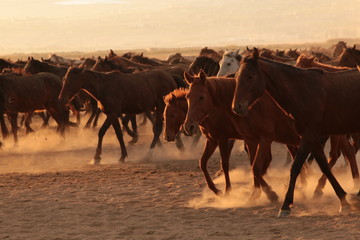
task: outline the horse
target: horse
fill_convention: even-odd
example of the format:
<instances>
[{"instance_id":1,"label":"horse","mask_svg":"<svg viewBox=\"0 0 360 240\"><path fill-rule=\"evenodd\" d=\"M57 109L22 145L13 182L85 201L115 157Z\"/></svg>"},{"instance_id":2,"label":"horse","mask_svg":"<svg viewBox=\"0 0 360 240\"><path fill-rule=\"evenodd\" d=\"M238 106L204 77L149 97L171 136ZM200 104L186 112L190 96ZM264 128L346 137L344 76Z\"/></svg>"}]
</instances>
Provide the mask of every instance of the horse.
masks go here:
<instances>
[{"instance_id":1,"label":"horse","mask_svg":"<svg viewBox=\"0 0 360 240\"><path fill-rule=\"evenodd\" d=\"M129 60L129 59L124 58L116 55L113 50L110 49L110 53L108 54L107 59L117 65L124 68L136 68L139 70L154 69L154 67L149 65L137 63Z\"/></svg>"},{"instance_id":2,"label":"horse","mask_svg":"<svg viewBox=\"0 0 360 240\"><path fill-rule=\"evenodd\" d=\"M201 49L199 55L200 57L203 56L211 58L215 61L218 62L222 59L222 55L224 54L219 54L219 53L212 49L207 48L209 47L205 47Z\"/></svg>"},{"instance_id":3,"label":"horse","mask_svg":"<svg viewBox=\"0 0 360 240\"><path fill-rule=\"evenodd\" d=\"M240 50L238 49L235 51L230 51L226 49L222 58L219 63L219 70L216 76L219 77L226 76L230 74L236 73L237 71L240 66L240 64L242 57L239 53Z\"/></svg>"},{"instance_id":4,"label":"horse","mask_svg":"<svg viewBox=\"0 0 360 240\"><path fill-rule=\"evenodd\" d=\"M98 57L95 63L91 69L91 70L101 72L118 71L124 73L132 73L137 69L135 68L126 68L120 65L115 64L114 61L108 60L108 56L103 59L100 57Z\"/></svg>"},{"instance_id":5,"label":"horse","mask_svg":"<svg viewBox=\"0 0 360 240\"><path fill-rule=\"evenodd\" d=\"M68 68L63 66L55 66L51 64L37 60L32 57L29 57L28 60L27 64L24 66L23 70L25 74L36 74L41 72L45 72L52 73L58 76L62 79L65 75L67 71ZM78 97L74 99L73 100L69 106L72 111L76 117L77 121L77 124L80 124L80 111L81 109L80 98L84 99L83 98L84 96L80 94L80 97Z\"/></svg>"},{"instance_id":6,"label":"horse","mask_svg":"<svg viewBox=\"0 0 360 240\"><path fill-rule=\"evenodd\" d=\"M333 52L333 54L332 54L335 59L337 57L340 56L344 49L346 49L346 45L347 43L343 41L339 41L335 46Z\"/></svg>"},{"instance_id":7,"label":"horse","mask_svg":"<svg viewBox=\"0 0 360 240\"><path fill-rule=\"evenodd\" d=\"M164 139L169 142L175 141L176 145L178 149L183 149L184 146L180 137L180 133L181 127L185 120L186 114L188 107L185 97L185 95L188 91L183 88L179 88L181 89L176 89L164 97L165 106L164 115L165 128L164 135ZM201 136L201 132L199 131L193 140L191 146L194 147L198 142Z\"/></svg>"},{"instance_id":8,"label":"horse","mask_svg":"<svg viewBox=\"0 0 360 240\"><path fill-rule=\"evenodd\" d=\"M3 69L8 68L18 68L19 66L19 65L9 61L2 59L0 59L0 72L4 71L3 70Z\"/></svg>"},{"instance_id":9,"label":"horse","mask_svg":"<svg viewBox=\"0 0 360 240\"><path fill-rule=\"evenodd\" d=\"M342 53L339 57L339 61L338 65L352 68L356 68L357 65L360 64L360 50L358 50L356 49L356 45L355 45L351 48L345 48Z\"/></svg>"},{"instance_id":10,"label":"horse","mask_svg":"<svg viewBox=\"0 0 360 240\"><path fill-rule=\"evenodd\" d=\"M293 50L290 48L287 52L286 50L285 56L286 56L293 59L297 59L300 55L300 54L297 50L297 48Z\"/></svg>"},{"instance_id":11,"label":"horse","mask_svg":"<svg viewBox=\"0 0 360 240\"><path fill-rule=\"evenodd\" d=\"M317 68L322 69L329 72L335 72L347 70L351 70L352 68L347 67L335 66L327 64L321 63L319 61L315 56L309 57L303 54L302 54L297 58L295 66L297 67L304 68Z\"/></svg>"},{"instance_id":12,"label":"horse","mask_svg":"<svg viewBox=\"0 0 360 240\"><path fill-rule=\"evenodd\" d=\"M222 160L221 161L226 183L226 194L230 191L231 187L229 175L229 160L231 148L229 145L229 140L234 139L243 139L249 151L252 170L254 177L254 190L250 198L251 200L257 198L261 192L260 187L265 193L270 201L275 202L279 199L277 195L263 178L271 159L271 143L275 141L287 144L292 154L295 154L296 146L300 140L291 121L276 104L268 97L264 96L253 108L249 117L240 117L233 113L231 109L231 105L236 83L234 78L206 78L205 72L201 71L199 75L194 77L185 72L185 78L188 82L190 86L189 91L186 95L188 103L188 109L184 125L184 130L189 134L193 134L196 126L200 126L200 128L207 138L205 150L200 164L209 187L217 196L221 193L212 182L207 172L206 167L207 160L212 154L217 146L219 147ZM262 121L267 119L267 125ZM280 129L276 126L282 126Z\"/></svg>"},{"instance_id":13,"label":"horse","mask_svg":"<svg viewBox=\"0 0 360 240\"><path fill-rule=\"evenodd\" d=\"M95 58L93 57L91 58L85 58L83 64L82 62L79 66L79 68L91 69L94 65L96 62Z\"/></svg>"},{"instance_id":14,"label":"horse","mask_svg":"<svg viewBox=\"0 0 360 240\"><path fill-rule=\"evenodd\" d=\"M150 59L146 57L143 56L143 53L142 53L138 55L132 55L130 59L130 61L138 63L152 66L157 67L165 65L163 64L158 60Z\"/></svg>"},{"instance_id":15,"label":"horse","mask_svg":"<svg viewBox=\"0 0 360 240\"><path fill-rule=\"evenodd\" d=\"M15 143L18 142L17 131L17 116L18 112L29 113L36 111L45 110L54 118L58 126L58 130L62 136L65 132L65 128L69 123L68 112L65 106L57 98L60 92L62 84L61 79L53 73L40 73L29 76L18 76L13 74L1 75L0 76L1 111L11 115L11 125Z\"/></svg>"},{"instance_id":16,"label":"horse","mask_svg":"<svg viewBox=\"0 0 360 240\"><path fill-rule=\"evenodd\" d=\"M297 131L301 136L300 145L291 169L289 186L286 196L278 216L283 217L290 215L290 206L293 202L294 190L297 177L306 158L310 152L314 155L316 161L336 192L341 204L340 210L352 208L346 199L346 193L330 170L321 142L323 135L337 134L342 135L360 131L360 111L354 111L357 107L360 100L360 73L354 70L330 73L320 69L302 69L259 57L259 51L255 48L252 56L244 58L236 77L236 87L232 107L234 112L245 117L260 97L267 93L295 120Z\"/></svg>"},{"instance_id":17,"label":"horse","mask_svg":"<svg viewBox=\"0 0 360 240\"><path fill-rule=\"evenodd\" d=\"M205 56L199 56L201 57L196 57L195 59L190 65L188 69L188 72L193 75L197 75L201 70L203 70L207 76L216 76L217 72L218 73L220 66L219 67L219 62L214 60L215 59Z\"/></svg>"},{"instance_id":18,"label":"horse","mask_svg":"<svg viewBox=\"0 0 360 240\"><path fill-rule=\"evenodd\" d=\"M329 62L333 60L323 52L321 51L311 51L311 55L315 56L319 61L320 62L324 63L325 62Z\"/></svg>"},{"instance_id":19,"label":"horse","mask_svg":"<svg viewBox=\"0 0 360 240\"><path fill-rule=\"evenodd\" d=\"M169 55L165 61L167 61L165 62L171 65L181 63L190 64L191 62L191 61L185 58L180 54L182 53L177 53Z\"/></svg>"},{"instance_id":20,"label":"horse","mask_svg":"<svg viewBox=\"0 0 360 240\"><path fill-rule=\"evenodd\" d=\"M154 70L136 73L130 75L116 72L103 73L71 67L68 71L64 78L63 85L59 98L66 102L70 101L81 89L87 92L93 97L102 105L102 111L106 114L106 118L98 133L98 143L94 159L95 164L100 164L102 148L102 140L108 128L112 125L116 133L121 149L121 153L120 162L124 162L127 152L120 127L118 118L123 114L136 114L148 111L155 111L155 120L153 130L154 136L149 149L153 149L158 142L162 129L163 121L162 117L165 105L163 99L164 96L179 86L170 73L160 70Z\"/></svg>"},{"instance_id":21,"label":"horse","mask_svg":"<svg viewBox=\"0 0 360 240\"><path fill-rule=\"evenodd\" d=\"M79 65L83 63L84 61L85 60L77 59L70 59L59 56L55 54L50 54L48 61L52 62L54 64L60 64L66 66Z\"/></svg>"}]
</instances>

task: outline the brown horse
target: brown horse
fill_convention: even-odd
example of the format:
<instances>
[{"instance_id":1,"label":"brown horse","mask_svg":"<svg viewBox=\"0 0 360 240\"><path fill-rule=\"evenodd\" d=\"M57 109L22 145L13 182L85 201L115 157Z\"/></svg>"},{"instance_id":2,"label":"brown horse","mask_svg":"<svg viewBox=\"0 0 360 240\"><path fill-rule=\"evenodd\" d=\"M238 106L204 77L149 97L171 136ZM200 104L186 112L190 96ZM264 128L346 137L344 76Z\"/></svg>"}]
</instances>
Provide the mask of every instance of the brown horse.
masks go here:
<instances>
[{"instance_id":1,"label":"brown horse","mask_svg":"<svg viewBox=\"0 0 360 240\"><path fill-rule=\"evenodd\" d=\"M120 126L118 119L122 114L137 114L142 112L155 110L154 136L149 149L153 149L158 142L162 129L163 121L162 116L165 105L163 99L164 96L179 86L171 75L165 71L157 70L135 73L130 75L117 72L102 73L76 68L70 68L64 78L63 85L59 98L67 102L73 98L80 90L84 90L100 102L106 115L106 119L99 131L98 137L98 143L94 159L95 163L99 163L101 159L102 145L103 138L108 128L112 125L115 131L121 147L121 154L120 161L123 162L127 153Z\"/></svg>"},{"instance_id":2,"label":"brown horse","mask_svg":"<svg viewBox=\"0 0 360 240\"><path fill-rule=\"evenodd\" d=\"M296 67L305 68L319 68L329 72L337 72L347 70L349 70L353 68L345 67L335 66L327 64L321 63L318 60L315 56L309 57L303 54L298 57L295 65Z\"/></svg>"},{"instance_id":3,"label":"brown horse","mask_svg":"<svg viewBox=\"0 0 360 240\"><path fill-rule=\"evenodd\" d=\"M201 160L201 168L204 172L209 188L213 190L216 195L220 193L211 180L207 172L206 167L207 161L218 145L220 150L222 167L226 182L226 193L231 189L229 174L229 161L231 146L229 144L229 139L244 139L250 155L250 160L254 177L254 191L250 199L254 199L260 195L260 187L265 193L270 201L278 201L278 196L263 178L271 159L271 143L275 141L295 146L299 143L299 138L291 121L283 112L269 97L265 96L259 100L252 110L249 117L240 117L233 113L231 109L231 105L236 83L234 78L206 78L205 74L202 70L199 75L195 78L185 72L185 77L190 85L190 89L186 96L188 103L188 109L184 126L186 132L192 134L196 126L199 126L208 139L206 143L205 151ZM296 148L291 148L293 155ZM267 125L262 121L267 119Z\"/></svg>"},{"instance_id":4,"label":"brown horse","mask_svg":"<svg viewBox=\"0 0 360 240\"><path fill-rule=\"evenodd\" d=\"M354 45L353 48L345 48L339 58L339 66L344 66L353 68L357 68L355 67L360 64L360 50L358 50L356 49L356 45Z\"/></svg>"},{"instance_id":5,"label":"brown horse","mask_svg":"<svg viewBox=\"0 0 360 240\"><path fill-rule=\"evenodd\" d=\"M103 59L100 57L98 57L95 63L91 69L91 70L100 72L104 72L117 71L124 73L132 73L137 69L132 67L130 68L126 68L121 65L118 65L113 62L115 61L112 61L108 60L108 56Z\"/></svg>"},{"instance_id":6,"label":"brown horse","mask_svg":"<svg viewBox=\"0 0 360 240\"><path fill-rule=\"evenodd\" d=\"M342 152L344 156L349 162L353 173L354 182L358 181L359 176L358 173L355 154L357 153L359 144L357 141L357 136L353 137L354 142L354 146L352 146L348 139L346 135L331 135L330 138L331 145L331 149L329 155L329 167L332 168L335 164L337 160L340 156ZM303 54L298 57L295 67L304 68L317 68L322 69L329 72L336 72L348 70L351 70L351 68L334 66L317 62L315 57L307 57ZM326 180L326 176L324 174L320 179L315 191L317 195L322 195L322 190L325 184Z\"/></svg>"},{"instance_id":7,"label":"brown horse","mask_svg":"<svg viewBox=\"0 0 360 240\"><path fill-rule=\"evenodd\" d=\"M143 53L142 53L138 55L132 55L130 59L130 61L138 63L152 66L157 67L165 65L161 63L160 60L151 59L143 56Z\"/></svg>"},{"instance_id":8,"label":"brown horse","mask_svg":"<svg viewBox=\"0 0 360 240\"><path fill-rule=\"evenodd\" d=\"M1 100L3 103L2 110L7 113L13 116L11 120L12 131L14 136L14 141L18 142L17 133L17 117L15 117L18 112L29 113L40 110L47 110L50 115L54 118L58 125L58 129L63 136L64 134L65 126L69 124L68 116L68 112L65 106L57 98L60 92L62 84L61 79L57 76L51 73L41 73L28 76L19 76L11 74L5 75L0 75L0 84Z\"/></svg>"},{"instance_id":9,"label":"brown horse","mask_svg":"<svg viewBox=\"0 0 360 240\"><path fill-rule=\"evenodd\" d=\"M108 60L121 67L126 68L136 68L140 70L151 69L155 68L154 67L149 65L137 63L123 57L121 57L117 55L112 51L114 50L110 50L110 52L107 57Z\"/></svg>"},{"instance_id":10,"label":"brown horse","mask_svg":"<svg viewBox=\"0 0 360 240\"><path fill-rule=\"evenodd\" d=\"M245 58L237 74L237 84L233 102L233 111L240 115L247 115L250 109L258 100L267 91L286 112L294 118L298 132L301 136L301 142L293 164L291 170L289 187L283 204L280 211L279 216L288 216L290 213L290 206L293 202L293 198L296 179L307 156L311 152L314 156L322 171L330 182L340 200L342 208L350 208L350 204L346 201L346 193L340 185L332 173L327 163L325 154L321 144L321 140L322 136L330 134L349 134L360 130L360 112L356 111L360 98L360 73L355 70L346 71L334 73L329 73L319 69L314 69L305 70L258 57L259 55L257 48L252 56Z\"/></svg>"},{"instance_id":11,"label":"brown horse","mask_svg":"<svg viewBox=\"0 0 360 240\"><path fill-rule=\"evenodd\" d=\"M341 55L344 49L346 49L346 45L347 43L343 41L339 41L335 46L333 52L333 57L335 58Z\"/></svg>"},{"instance_id":12,"label":"brown horse","mask_svg":"<svg viewBox=\"0 0 360 240\"><path fill-rule=\"evenodd\" d=\"M190 64L188 71L190 74L195 75L199 74L201 70L203 70L207 76L211 77L212 76L216 76L220 68L219 61L215 61L214 59L207 56L199 56L201 57L196 57L194 61Z\"/></svg>"},{"instance_id":13,"label":"brown horse","mask_svg":"<svg viewBox=\"0 0 360 240\"><path fill-rule=\"evenodd\" d=\"M290 48L285 54L286 56L291 58L293 59L297 59L300 55L299 50L298 52L297 48L293 50Z\"/></svg>"},{"instance_id":14,"label":"brown horse","mask_svg":"<svg viewBox=\"0 0 360 240\"><path fill-rule=\"evenodd\" d=\"M96 62L96 60L93 56L92 58L85 58L83 64L82 62L79 66L79 68L90 69L93 67Z\"/></svg>"},{"instance_id":15,"label":"brown horse","mask_svg":"<svg viewBox=\"0 0 360 240\"><path fill-rule=\"evenodd\" d=\"M202 56L208 57L213 59L214 61L219 62L222 58L223 53L221 53L221 54L212 49L208 48L209 47L205 47L201 49L199 54L200 58Z\"/></svg>"}]
</instances>

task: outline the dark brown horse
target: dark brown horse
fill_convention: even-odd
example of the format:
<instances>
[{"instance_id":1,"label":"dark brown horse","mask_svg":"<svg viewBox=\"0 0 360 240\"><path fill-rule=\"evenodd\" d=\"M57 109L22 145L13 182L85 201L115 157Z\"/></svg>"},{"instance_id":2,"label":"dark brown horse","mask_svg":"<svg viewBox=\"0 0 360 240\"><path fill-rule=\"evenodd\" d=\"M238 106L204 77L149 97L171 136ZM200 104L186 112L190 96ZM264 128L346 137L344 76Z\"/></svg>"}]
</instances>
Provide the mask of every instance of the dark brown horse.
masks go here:
<instances>
[{"instance_id":1,"label":"dark brown horse","mask_svg":"<svg viewBox=\"0 0 360 240\"><path fill-rule=\"evenodd\" d=\"M110 52L107 57L108 60L121 67L126 68L137 68L138 70L153 69L154 67L149 65L137 63L123 57L118 56L112 51L114 50L110 50Z\"/></svg>"},{"instance_id":2,"label":"dark brown horse","mask_svg":"<svg viewBox=\"0 0 360 240\"><path fill-rule=\"evenodd\" d=\"M233 113L231 109L231 105L236 83L234 78L207 78L202 70L197 78L185 73L185 77L190 85L189 93L186 96L189 106L184 126L186 132L192 134L196 126L199 126L208 139L206 145L204 153L201 159L201 166L210 189L219 195L219 190L215 187L208 174L206 168L207 161L218 145L222 159L221 161L226 183L226 191L228 192L231 188L229 176L229 160L231 148L229 145L229 139L244 139L250 155L250 160L254 177L254 183L255 187L251 199L258 197L260 193L260 187L265 193L270 201L278 201L277 195L268 184L263 177L270 162L271 158L271 143L275 141L295 146L299 143L299 137L295 131L290 119L283 112L269 97L265 96L255 105L251 112L249 117L240 117ZM295 149L291 148L293 155ZM266 118L267 124L263 123Z\"/></svg>"},{"instance_id":3,"label":"dark brown horse","mask_svg":"<svg viewBox=\"0 0 360 240\"><path fill-rule=\"evenodd\" d=\"M255 48L253 56L245 58L237 74L237 84L233 102L233 110L240 115L245 115L249 113L249 110L258 100L267 91L284 110L294 118L298 132L301 136L301 140L297 154L291 169L290 181L287 193L279 215L280 216L288 216L290 213L290 206L293 202L294 189L297 177L306 158L310 152L313 154L322 171L330 182L340 200L342 208L350 208L350 204L346 201L346 193L332 173L327 163L323 148L321 142L322 136L332 134L349 134L360 130L360 111L355 110L358 106L360 99L360 74L355 70L333 73L329 73L318 69L314 69L305 70L258 57L260 56Z\"/></svg>"},{"instance_id":4,"label":"dark brown horse","mask_svg":"<svg viewBox=\"0 0 360 240\"><path fill-rule=\"evenodd\" d=\"M2 111L7 113L13 116L11 122L12 129L14 137L14 141L18 142L17 133L17 117L15 117L18 112L29 113L41 110L47 110L50 115L54 118L58 125L58 129L63 136L64 134L65 126L69 124L68 116L68 112L65 106L57 98L60 92L62 84L61 79L57 76L51 73L40 73L29 76L19 76L11 74L5 75L0 75L0 87L2 107Z\"/></svg>"},{"instance_id":5,"label":"dark brown horse","mask_svg":"<svg viewBox=\"0 0 360 240\"><path fill-rule=\"evenodd\" d=\"M339 66L343 66L347 67L356 68L356 66L360 64L360 50L358 50L356 49L356 45L354 45L353 48L345 48L339 58Z\"/></svg>"},{"instance_id":6,"label":"dark brown horse","mask_svg":"<svg viewBox=\"0 0 360 240\"><path fill-rule=\"evenodd\" d=\"M214 50L207 47L205 47L201 49L199 54L200 58L202 56L208 57L213 59L214 61L219 62L222 58L223 53L220 54Z\"/></svg>"},{"instance_id":7,"label":"dark brown horse","mask_svg":"<svg viewBox=\"0 0 360 240\"><path fill-rule=\"evenodd\" d=\"M0 59L0 71L1 73L3 69L6 68L21 68L21 66L12 62L2 59Z\"/></svg>"},{"instance_id":8,"label":"dark brown horse","mask_svg":"<svg viewBox=\"0 0 360 240\"><path fill-rule=\"evenodd\" d=\"M297 59L300 55L299 50L298 52L297 48L293 50L290 48L285 54L286 56L291 58L293 59Z\"/></svg>"},{"instance_id":9,"label":"dark brown horse","mask_svg":"<svg viewBox=\"0 0 360 240\"><path fill-rule=\"evenodd\" d=\"M142 53L138 55L132 55L130 59L130 61L138 63L152 66L157 67L165 65L161 63L160 60L151 59L143 56L143 53Z\"/></svg>"},{"instance_id":10,"label":"dark brown horse","mask_svg":"<svg viewBox=\"0 0 360 240\"><path fill-rule=\"evenodd\" d=\"M195 75L199 74L200 70L203 70L207 76L211 77L212 76L216 76L220 68L219 61L215 61L214 59L207 56L199 56L201 57L196 57L194 61L190 64L188 71L190 74Z\"/></svg>"},{"instance_id":11,"label":"dark brown horse","mask_svg":"<svg viewBox=\"0 0 360 240\"><path fill-rule=\"evenodd\" d=\"M79 68L90 69L93 67L96 62L96 60L93 56L92 58L85 58L83 64L82 62L79 66Z\"/></svg>"},{"instance_id":12,"label":"dark brown horse","mask_svg":"<svg viewBox=\"0 0 360 240\"><path fill-rule=\"evenodd\" d=\"M118 65L113 62L115 61L108 60L107 56L103 59L100 57L99 56L95 63L91 69L91 70L100 72L104 72L117 71L124 73L132 73L137 69L132 67L130 68L126 68L121 65Z\"/></svg>"},{"instance_id":13,"label":"dark brown horse","mask_svg":"<svg viewBox=\"0 0 360 240\"><path fill-rule=\"evenodd\" d=\"M153 149L158 142L162 129L163 121L162 116L165 105L163 99L164 96L179 86L171 75L165 71L157 70L135 73L130 75L117 72L102 73L76 68L70 68L64 78L62 91L59 98L67 102L73 98L80 90L84 90L101 103L103 112L106 114L106 119L99 131L98 144L94 158L96 163L100 163L102 148L102 140L108 128L112 125L115 131L121 147L121 156L120 161L124 161L127 153L120 126L118 119L122 114L136 114L148 111L155 111L154 136L149 149Z\"/></svg>"}]
</instances>

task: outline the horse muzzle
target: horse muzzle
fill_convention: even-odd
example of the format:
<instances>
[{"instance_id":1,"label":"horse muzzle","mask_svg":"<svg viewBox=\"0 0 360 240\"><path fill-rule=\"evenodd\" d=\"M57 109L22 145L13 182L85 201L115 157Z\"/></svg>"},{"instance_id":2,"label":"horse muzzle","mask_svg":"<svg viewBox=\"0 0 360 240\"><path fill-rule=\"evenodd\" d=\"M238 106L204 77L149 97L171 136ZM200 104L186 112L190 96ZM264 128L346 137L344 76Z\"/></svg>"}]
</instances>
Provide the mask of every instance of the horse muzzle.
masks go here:
<instances>
[{"instance_id":1,"label":"horse muzzle","mask_svg":"<svg viewBox=\"0 0 360 240\"><path fill-rule=\"evenodd\" d=\"M236 114L240 116L245 116L247 115L249 111L248 108L248 104L235 103L234 105L233 103L232 111Z\"/></svg>"},{"instance_id":2,"label":"horse muzzle","mask_svg":"<svg viewBox=\"0 0 360 240\"><path fill-rule=\"evenodd\" d=\"M175 141L175 135L171 134L166 134L166 132L164 138L167 142L171 142Z\"/></svg>"}]
</instances>

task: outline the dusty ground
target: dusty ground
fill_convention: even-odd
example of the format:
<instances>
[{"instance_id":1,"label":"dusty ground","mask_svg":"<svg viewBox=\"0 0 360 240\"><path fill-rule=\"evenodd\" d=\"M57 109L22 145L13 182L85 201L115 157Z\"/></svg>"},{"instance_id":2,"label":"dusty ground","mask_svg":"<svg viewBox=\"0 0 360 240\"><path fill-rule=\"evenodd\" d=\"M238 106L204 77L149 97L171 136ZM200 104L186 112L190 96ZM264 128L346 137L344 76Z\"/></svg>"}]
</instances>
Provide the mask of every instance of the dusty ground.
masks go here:
<instances>
[{"instance_id":1,"label":"dusty ground","mask_svg":"<svg viewBox=\"0 0 360 240\"><path fill-rule=\"evenodd\" d=\"M283 219L276 218L280 204L270 204L263 194L259 200L251 206L245 204L252 188L252 180L246 154L242 151L241 142L235 145L231 160L233 191L228 198L217 198L207 188L201 172L197 166L197 160L202 153L203 141L195 149L190 150L190 139L185 139L187 151L183 153L179 152L172 143L165 143L154 151L149 160L148 148L151 137L149 129L142 128L139 142L133 146L128 146L129 156L124 164L117 164L120 153L114 131L110 129L104 140L102 165L96 166L91 165L97 139L97 129L71 129L65 140L54 133L54 128L40 129L34 127L38 132L25 136L21 132L19 145L14 147L11 139L5 141L0 160L0 239L188 239L360 239L360 211L338 214L339 203L332 190L327 183L324 198L312 199L313 184L319 176L319 171L315 165L307 187L296 190L295 203L291 217ZM283 145L273 144L273 162L266 178L278 194L282 202L289 175L289 167L283 167L286 155ZM343 161L334 169L341 183L349 193L355 193L348 168L342 169ZM210 161L209 168L219 187L223 187L223 176L216 177L215 173L219 168L219 155L217 151Z\"/></svg>"}]
</instances>

